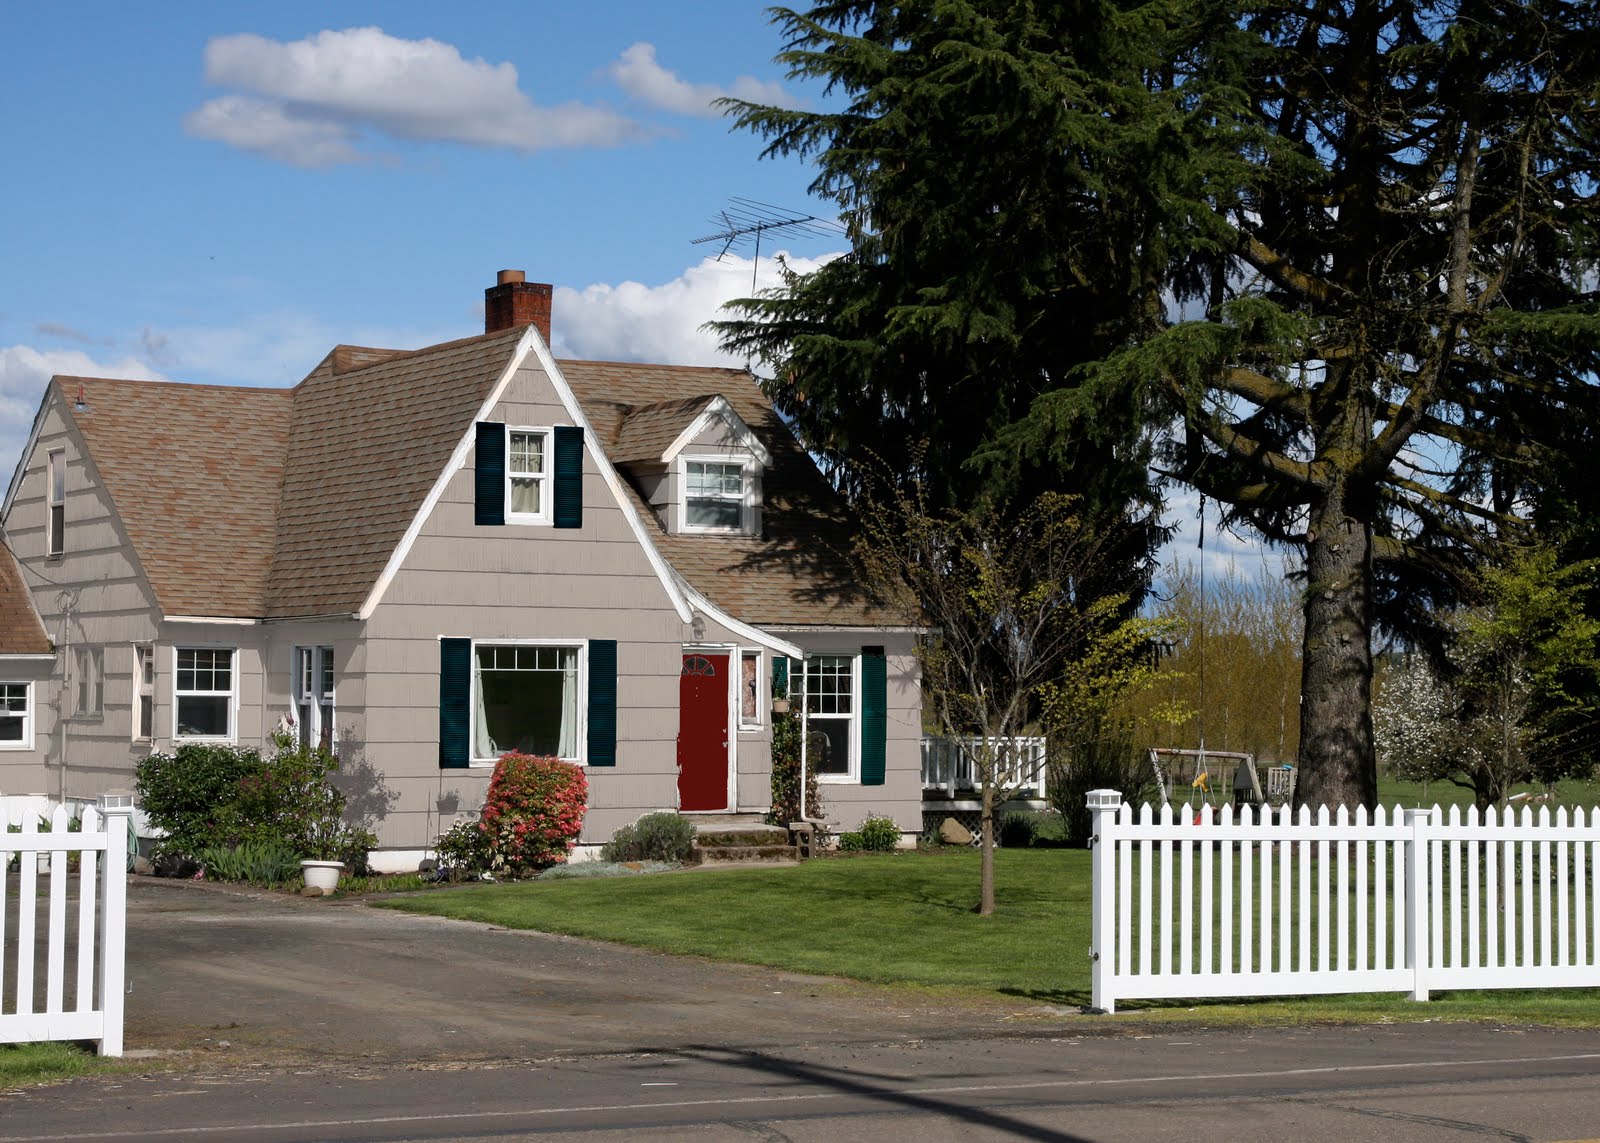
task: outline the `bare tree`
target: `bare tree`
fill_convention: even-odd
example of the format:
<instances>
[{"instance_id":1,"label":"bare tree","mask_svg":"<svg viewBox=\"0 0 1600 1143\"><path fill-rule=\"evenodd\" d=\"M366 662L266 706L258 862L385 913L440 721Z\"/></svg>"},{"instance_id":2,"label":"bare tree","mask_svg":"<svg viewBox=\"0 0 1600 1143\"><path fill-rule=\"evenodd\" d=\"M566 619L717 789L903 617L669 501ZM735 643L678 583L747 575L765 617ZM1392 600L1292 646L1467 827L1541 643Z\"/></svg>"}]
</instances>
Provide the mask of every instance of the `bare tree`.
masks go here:
<instances>
[{"instance_id":1,"label":"bare tree","mask_svg":"<svg viewBox=\"0 0 1600 1143\"><path fill-rule=\"evenodd\" d=\"M934 510L914 492L895 491L868 503L858 557L865 587L914 625L929 630L919 645L924 699L941 733L975 737L974 763L982 800L980 915L994 912L995 809L1038 776L1016 753L1016 739L1036 735L1080 705L1100 700L1137 677L1147 659L1151 621L1127 614L1127 596L1101 595L1102 559L1117 541L1115 530L1083 517L1075 498L1048 492L1019 510L985 503L970 511Z\"/></svg>"}]
</instances>

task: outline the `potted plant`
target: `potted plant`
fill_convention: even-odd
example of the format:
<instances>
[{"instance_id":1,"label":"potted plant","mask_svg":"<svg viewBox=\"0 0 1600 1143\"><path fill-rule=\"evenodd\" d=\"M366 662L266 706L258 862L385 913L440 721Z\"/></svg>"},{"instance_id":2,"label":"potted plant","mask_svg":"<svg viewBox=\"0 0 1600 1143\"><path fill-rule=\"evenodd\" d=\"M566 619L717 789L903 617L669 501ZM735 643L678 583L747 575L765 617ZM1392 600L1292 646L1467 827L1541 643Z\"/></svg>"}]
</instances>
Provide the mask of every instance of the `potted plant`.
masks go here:
<instances>
[{"instance_id":1,"label":"potted plant","mask_svg":"<svg viewBox=\"0 0 1600 1143\"><path fill-rule=\"evenodd\" d=\"M330 892L337 887L339 877L351 866L364 866L366 850L376 843L370 831L344 822L345 797L339 791L324 781L320 781L306 791L300 811L298 847L303 855L300 864L306 887Z\"/></svg>"}]
</instances>

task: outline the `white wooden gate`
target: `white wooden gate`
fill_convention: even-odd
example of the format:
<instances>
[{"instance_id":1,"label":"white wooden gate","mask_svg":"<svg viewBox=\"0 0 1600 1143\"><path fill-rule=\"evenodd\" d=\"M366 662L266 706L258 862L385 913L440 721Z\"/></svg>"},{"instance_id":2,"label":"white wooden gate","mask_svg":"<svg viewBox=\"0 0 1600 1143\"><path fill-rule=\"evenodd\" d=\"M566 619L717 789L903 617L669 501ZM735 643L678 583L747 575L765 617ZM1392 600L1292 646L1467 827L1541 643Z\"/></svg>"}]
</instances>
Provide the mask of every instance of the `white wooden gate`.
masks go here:
<instances>
[{"instance_id":1,"label":"white wooden gate","mask_svg":"<svg viewBox=\"0 0 1600 1143\"><path fill-rule=\"evenodd\" d=\"M37 813L21 815L19 832L0 832L0 1043L63 1040L96 1041L101 1055L122 1055L128 811L84 809L77 831L70 831L67 807L57 806L50 817L48 831L40 831ZM71 872L75 855L78 875Z\"/></svg>"},{"instance_id":2,"label":"white wooden gate","mask_svg":"<svg viewBox=\"0 0 1600 1143\"><path fill-rule=\"evenodd\" d=\"M1449 809L1376 811L1278 810L1141 807L1137 815L1114 790L1089 793L1094 822L1092 950L1094 1007L1113 1012L1117 1000L1403 991L1425 1001L1430 989L1600 986L1600 807L1591 812L1524 808L1522 813Z\"/></svg>"}]
</instances>

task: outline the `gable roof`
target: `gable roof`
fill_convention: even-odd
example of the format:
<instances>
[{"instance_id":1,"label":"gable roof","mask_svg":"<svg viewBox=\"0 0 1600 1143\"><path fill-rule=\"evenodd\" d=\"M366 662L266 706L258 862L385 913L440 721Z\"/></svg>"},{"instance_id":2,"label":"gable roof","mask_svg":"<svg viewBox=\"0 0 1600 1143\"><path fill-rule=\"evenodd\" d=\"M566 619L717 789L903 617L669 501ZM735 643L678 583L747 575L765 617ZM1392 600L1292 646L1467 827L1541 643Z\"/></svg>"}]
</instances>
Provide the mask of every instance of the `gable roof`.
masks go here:
<instances>
[{"instance_id":1,"label":"gable roof","mask_svg":"<svg viewBox=\"0 0 1600 1143\"><path fill-rule=\"evenodd\" d=\"M191 616L250 617L263 616L276 530L276 510L292 410L292 390L69 377L56 377L53 392L82 437L164 614ZM81 387L86 408L75 408L75 396Z\"/></svg>"},{"instance_id":2,"label":"gable roof","mask_svg":"<svg viewBox=\"0 0 1600 1143\"><path fill-rule=\"evenodd\" d=\"M665 401L632 409L623 416L616 432L616 440L607 453L615 463L660 462L674 443L715 401L715 395L701 395L685 399Z\"/></svg>"},{"instance_id":3,"label":"gable roof","mask_svg":"<svg viewBox=\"0 0 1600 1143\"><path fill-rule=\"evenodd\" d=\"M512 358L525 330L516 328L388 356L341 369L337 349L294 392L294 424L287 446L281 498L273 503L280 524L263 614L272 617L357 613L476 413ZM373 357L385 351L362 350Z\"/></svg>"},{"instance_id":4,"label":"gable roof","mask_svg":"<svg viewBox=\"0 0 1600 1143\"><path fill-rule=\"evenodd\" d=\"M56 378L51 393L81 434L163 612L170 616L253 618L354 615L370 602L482 408L519 358L527 327L514 328L411 351L338 346L294 389L273 389L82 378ZM869 626L896 622L855 596L848 557L850 532L839 501L745 370L550 359L540 344L538 352L576 399L604 457L616 462L660 461L708 416L725 418L766 462L762 536L668 534L634 484L618 482L642 536L672 568L661 572L738 621L754 625ZM87 408L76 409L67 395L81 386Z\"/></svg>"},{"instance_id":5,"label":"gable roof","mask_svg":"<svg viewBox=\"0 0 1600 1143\"><path fill-rule=\"evenodd\" d=\"M50 655L53 651L53 645L36 610L19 566L9 548L0 541L0 656L35 655Z\"/></svg>"}]
</instances>

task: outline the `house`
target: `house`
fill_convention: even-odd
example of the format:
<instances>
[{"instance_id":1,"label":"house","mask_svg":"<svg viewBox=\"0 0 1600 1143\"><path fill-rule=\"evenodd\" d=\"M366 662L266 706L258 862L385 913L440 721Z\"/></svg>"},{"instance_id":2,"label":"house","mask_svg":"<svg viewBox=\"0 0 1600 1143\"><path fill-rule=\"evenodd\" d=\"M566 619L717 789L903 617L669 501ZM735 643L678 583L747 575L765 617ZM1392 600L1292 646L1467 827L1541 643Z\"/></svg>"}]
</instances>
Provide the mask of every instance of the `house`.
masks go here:
<instances>
[{"instance_id":1,"label":"house","mask_svg":"<svg viewBox=\"0 0 1600 1143\"><path fill-rule=\"evenodd\" d=\"M772 678L805 687L808 754L836 828L853 828L868 812L891 815L908 835L921 829L920 702L912 632L859 596L843 556L851 530L837 498L744 370L553 359L550 349L551 288L506 270L486 293L484 334L409 352L338 345L292 390L56 376L48 385L0 512L0 697L0 793L82 798L131 787L134 764L149 751L207 742L259 747L288 719L301 739L335 746L355 801L376 820L380 868L414 867L440 832L481 805L494 759L508 749L557 755L585 768L590 786L585 847L652 809L726 815L769 808Z\"/></svg>"}]
</instances>

